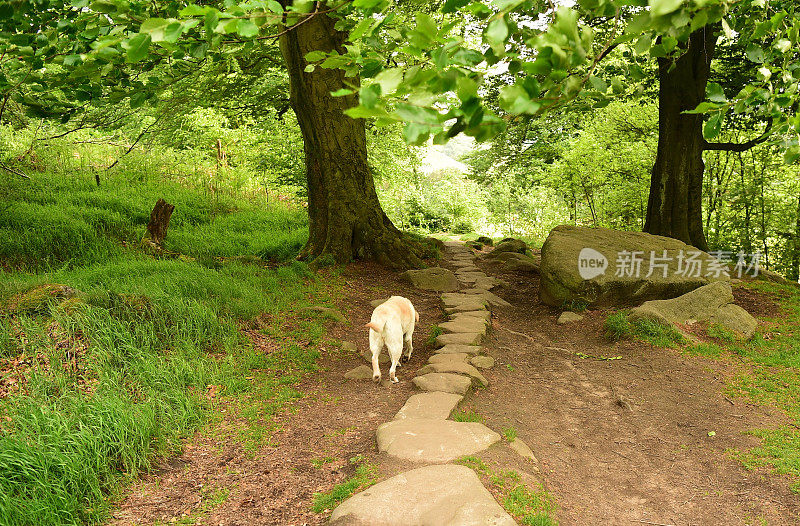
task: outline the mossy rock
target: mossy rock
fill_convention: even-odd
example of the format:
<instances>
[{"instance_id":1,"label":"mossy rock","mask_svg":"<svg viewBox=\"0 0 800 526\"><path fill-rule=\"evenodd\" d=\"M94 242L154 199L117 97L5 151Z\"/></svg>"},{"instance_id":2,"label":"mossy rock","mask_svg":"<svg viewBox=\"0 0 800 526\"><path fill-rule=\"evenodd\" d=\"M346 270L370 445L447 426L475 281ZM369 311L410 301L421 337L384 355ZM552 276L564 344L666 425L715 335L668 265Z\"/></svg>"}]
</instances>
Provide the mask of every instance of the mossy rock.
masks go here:
<instances>
[{"instance_id":1,"label":"mossy rock","mask_svg":"<svg viewBox=\"0 0 800 526\"><path fill-rule=\"evenodd\" d=\"M524 241L512 238L506 238L497 245L487 257L497 257L503 253L513 253L526 254L528 247Z\"/></svg>"},{"instance_id":2,"label":"mossy rock","mask_svg":"<svg viewBox=\"0 0 800 526\"><path fill-rule=\"evenodd\" d=\"M480 236L474 241L476 241L484 245L492 246L493 242L492 238L485 236Z\"/></svg>"},{"instance_id":3,"label":"mossy rock","mask_svg":"<svg viewBox=\"0 0 800 526\"><path fill-rule=\"evenodd\" d=\"M47 312L50 305L59 303L65 300L76 297L80 294L78 290L63 284L42 284L34 287L23 292L18 293L9 298L4 309L7 313L14 314L41 314Z\"/></svg>"},{"instance_id":4,"label":"mossy rock","mask_svg":"<svg viewBox=\"0 0 800 526\"><path fill-rule=\"evenodd\" d=\"M540 269L541 279L540 297L543 303L558 307L576 300L595 306L633 305L649 300L674 298L715 281L729 283L730 278L724 274L717 276L706 272L710 265L718 263L712 256L676 239L639 232L620 231L602 228L592 228L561 225L551 231L542 249ZM618 255L637 252L642 260L640 272L617 272ZM681 252L685 256L692 255L701 267L701 272L697 275L692 272L679 272L678 268ZM666 276L663 268L657 268L655 272L648 276L651 253L660 258L665 253L669 261L665 260ZM595 262L604 262L604 266L599 264L594 266Z\"/></svg>"}]
</instances>

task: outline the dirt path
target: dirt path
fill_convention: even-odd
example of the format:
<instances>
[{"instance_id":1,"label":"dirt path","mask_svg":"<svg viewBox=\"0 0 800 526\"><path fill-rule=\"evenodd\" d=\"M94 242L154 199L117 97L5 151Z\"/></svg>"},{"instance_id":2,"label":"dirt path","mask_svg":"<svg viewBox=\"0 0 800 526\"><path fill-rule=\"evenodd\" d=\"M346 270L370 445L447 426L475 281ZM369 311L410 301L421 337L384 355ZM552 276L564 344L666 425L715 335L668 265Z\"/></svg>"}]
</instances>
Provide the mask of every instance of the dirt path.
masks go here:
<instances>
[{"instance_id":1,"label":"dirt path","mask_svg":"<svg viewBox=\"0 0 800 526\"><path fill-rule=\"evenodd\" d=\"M500 276L511 284L504 296L514 307L495 309L493 354L504 367L497 367L490 388L473 399L472 406L494 428L512 425L539 457L546 485L559 504L559 518L561 525L611 524L670 524L674 525L743 524L800 524L800 501L789 490L789 479L746 470L726 453L730 449L748 450L759 442L744 432L755 427L775 427L788 422L781 414L724 395L724 379L735 372L737 364L682 356L679 351L659 349L640 342L609 343L602 337L605 312L588 312L584 321L567 325L555 324L560 311L538 303L538 279L515 273L500 274L490 267L486 272ZM579 356L575 352L594 357L622 357L613 361Z\"/></svg>"},{"instance_id":2,"label":"dirt path","mask_svg":"<svg viewBox=\"0 0 800 526\"><path fill-rule=\"evenodd\" d=\"M539 458L543 481L558 503L557 517L562 525L628 524L800 524L800 505L783 477L746 471L725 452L730 448L747 449L757 440L743 433L750 428L775 426L786 421L781 415L723 395L724 378L734 372L737 364L683 357L680 353L631 342L610 344L602 338L603 312L589 312L585 321L569 326L556 326L557 311L538 304L538 279L527 274L501 273L489 266L486 274L498 275L510 283L509 289L498 291L513 307L494 308L493 331L486 348L499 364L486 374L491 383L462 404L480 414L492 430L513 427ZM115 513L115 524L178 523L220 525L322 525L330 514L310 512L314 492L327 491L353 474L352 456L363 455L376 466L381 479L405 467L376 453L375 428L392 417L414 391L409 380L434 351L427 341L430 326L444 319L438 294L410 289L393 274L369 264L355 264L346 269L347 291L341 308L350 323L331 325L319 371L296 388L307 395L278 420L283 426L262 449L248 454L239 443L217 443L212 432L200 434L187 443L184 453L135 485ZM360 381L344 381L343 373L362 363L360 357L334 350L336 340L352 340L362 349L367 346L367 332L360 327L371 311L370 300L394 294L410 297L422 319L415 335L415 355L399 373L401 383L387 388ZM594 356L623 356L619 360L606 361L576 356L575 351Z\"/></svg>"}]
</instances>

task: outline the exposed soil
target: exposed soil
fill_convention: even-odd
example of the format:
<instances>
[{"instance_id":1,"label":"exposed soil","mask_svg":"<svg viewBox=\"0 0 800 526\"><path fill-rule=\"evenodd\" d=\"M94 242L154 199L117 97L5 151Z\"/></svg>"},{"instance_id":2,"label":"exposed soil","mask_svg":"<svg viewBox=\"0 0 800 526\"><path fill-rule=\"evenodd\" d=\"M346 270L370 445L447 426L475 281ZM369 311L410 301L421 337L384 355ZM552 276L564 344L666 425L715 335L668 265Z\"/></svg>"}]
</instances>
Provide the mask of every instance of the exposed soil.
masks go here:
<instances>
[{"instance_id":1,"label":"exposed soil","mask_svg":"<svg viewBox=\"0 0 800 526\"><path fill-rule=\"evenodd\" d=\"M502 445L491 449L485 459L519 470L525 480L542 481L558 503L557 517L561 525L651 524L672 525L761 524L800 524L800 501L789 490L789 478L762 472L747 471L725 451L754 447L759 441L744 432L755 427L776 427L789 421L780 413L725 394L725 379L746 365L734 360L707 360L629 340L611 344L603 338L604 311L586 311L584 321L565 326L555 324L559 311L538 303L538 276L498 271L496 267L485 267L487 274L498 275L511 284L497 293L512 303L512 307L494 309L493 332L486 349L499 363L485 374L491 383L462 403L482 416L489 427L499 432L512 426L538 457L541 476ZM375 428L392 417L414 391L409 380L434 350L427 342L431 325L444 319L438 295L412 289L383 268L368 264L353 264L345 270L346 294L340 307L350 324L331 324L319 371L296 388L307 395L279 418L282 427L272 436L272 444L249 456L238 443L219 444L206 432L188 441L183 453L137 483L115 512L115 524L152 524L160 521L220 525L322 525L330 514L310 512L314 492L327 491L354 473L348 459L362 454L377 466L381 479L411 467L376 454ZM369 301L393 294L408 296L420 313L412 360L398 371L401 384L376 386L370 381L345 381L342 374L365 361L360 356L333 351L335 340L355 341L361 351L369 345L363 326L372 311ZM736 301L760 316L771 316L776 310L771 298L753 291L737 292ZM197 513L218 489L230 490L226 499L206 513ZM311 460L333 459L316 468Z\"/></svg>"}]
</instances>

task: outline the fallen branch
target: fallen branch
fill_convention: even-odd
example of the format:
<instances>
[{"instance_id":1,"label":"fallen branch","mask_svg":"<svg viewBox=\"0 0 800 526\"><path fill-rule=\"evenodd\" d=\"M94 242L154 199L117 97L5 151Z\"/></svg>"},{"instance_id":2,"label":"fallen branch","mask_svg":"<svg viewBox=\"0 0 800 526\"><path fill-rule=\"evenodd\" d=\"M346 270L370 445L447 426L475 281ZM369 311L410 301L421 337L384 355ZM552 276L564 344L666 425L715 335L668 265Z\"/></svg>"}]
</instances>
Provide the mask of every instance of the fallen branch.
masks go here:
<instances>
[{"instance_id":1,"label":"fallen branch","mask_svg":"<svg viewBox=\"0 0 800 526\"><path fill-rule=\"evenodd\" d=\"M0 168L4 169L10 172L26 179L30 179L30 177L23 172L19 170L10 167L2 163L0 163Z\"/></svg>"}]
</instances>

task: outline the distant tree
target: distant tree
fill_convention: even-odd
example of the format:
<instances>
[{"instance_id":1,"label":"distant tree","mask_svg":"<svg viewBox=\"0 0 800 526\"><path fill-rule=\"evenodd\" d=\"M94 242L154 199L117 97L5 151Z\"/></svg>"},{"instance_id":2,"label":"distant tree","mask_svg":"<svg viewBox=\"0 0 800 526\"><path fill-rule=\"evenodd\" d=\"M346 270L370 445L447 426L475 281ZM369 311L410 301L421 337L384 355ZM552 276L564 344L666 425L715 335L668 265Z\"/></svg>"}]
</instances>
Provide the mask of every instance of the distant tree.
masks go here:
<instances>
[{"instance_id":1,"label":"distant tree","mask_svg":"<svg viewBox=\"0 0 800 526\"><path fill-rule=\"evenodd\" d=\"M253 54L264 40L277 41L290 79L289 101L297 116L304 142L309 205L310 236L300 256L308 259L329 258L342 264L356 258L372 259L396 267L420 266L421 249L398 231L380 207L367 159L364 119L346 117L342 111L357 104L357 97L343 89L360 84L358 72L350 75L336 68L308 68L307 57L345 54L348 29L359 23L363 31L375 21L347 17L355 8L370 8L375 2L364 0L349 2L276 1L236 2L229 1L200 5L182 1L110 0L61 2L49 0L17 0L0 4L0 98L0 120L6 103L11 100L45 116L61 115L64 122L89 103L129 101L132 108L158 102L157 94L192 75L206 61L221 61L227 56L247 57Z\"/></svg>"},{"instance_id":2,"label":"distant tree","mask_svg":"<svg viewBox=\"0 0 800 526\"><path fill-rule=\"evenodd\" d=\"M765 140L781 147L788 164L799 159L797 106L800 69L798 58L800 19L793 2L706 0L584 0L571 8L528 0L499 0L490 4L479 1L446 0L441 9L443 18L439 21L420 13L415 26L386 34L392 43L382 53L387 68L383 75L394 82L379 82L360 88L360 104L350 115L406 122L406 138L413 143L422 143L432 134L436 143L462 132L484 141L503 130L507 119L515 115L538 115L565 107L597 108L606 105L612 97L646 89L643 62L649 58L657 60L659 83L659 143L652 173L645 231L673 237L707 249L702 219L703 150L743 151ZM740 90L727 95L719 83L708 83L712 64L718 46L733 46L743 51L741 58L757 65ZM514 79L499 91L502 119L492 112L481 86L488 71L505 69ZM742 143L714 143L725 122L753 122L752 138ZM365 56L364 48L349 48L350 67L355 67ZM391 67L399 52L417 59L398 68ZM477 22L482 29L482 37L468 35ZM361 40L374 42L375 35L358 35Z\"/></svg>"}]
</instances>

